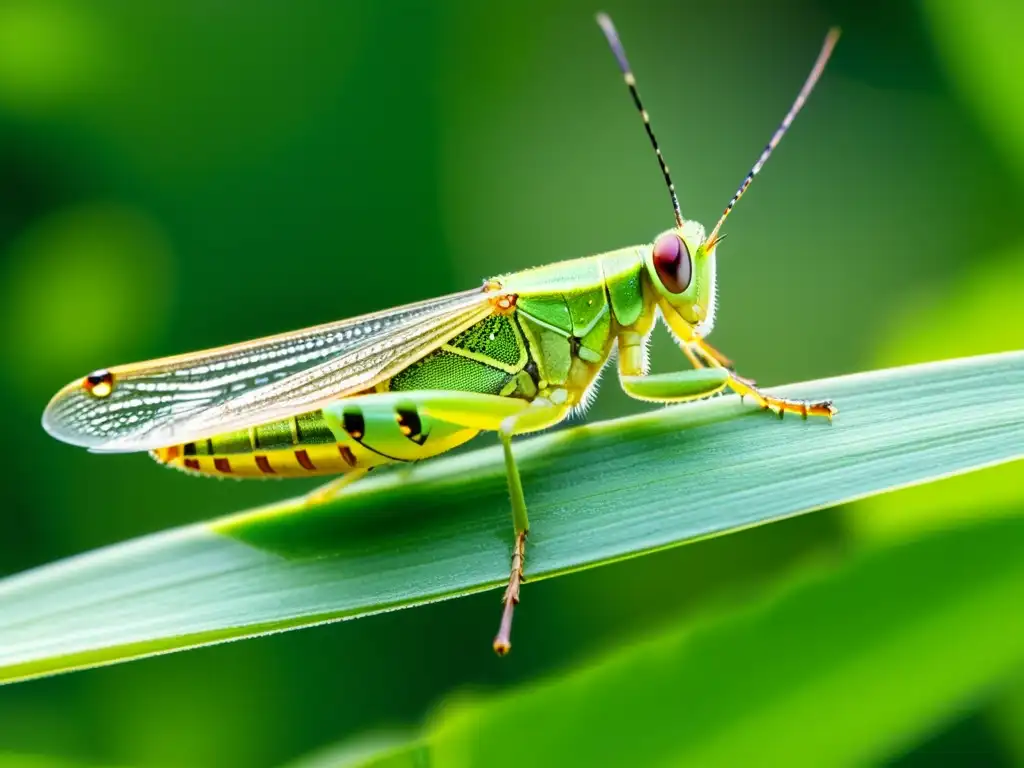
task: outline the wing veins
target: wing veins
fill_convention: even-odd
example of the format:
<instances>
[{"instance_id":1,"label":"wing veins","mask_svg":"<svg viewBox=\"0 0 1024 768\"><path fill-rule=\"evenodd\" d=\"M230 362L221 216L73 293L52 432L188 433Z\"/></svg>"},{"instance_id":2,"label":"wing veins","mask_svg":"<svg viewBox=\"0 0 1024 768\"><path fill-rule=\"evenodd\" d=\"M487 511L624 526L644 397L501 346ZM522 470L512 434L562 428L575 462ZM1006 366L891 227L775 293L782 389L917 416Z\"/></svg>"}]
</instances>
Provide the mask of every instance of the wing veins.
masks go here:
<instances>
[{"instance_id":1,"label":"wing veins","mask_svg":"<svg viewBox=\"0 0 1024 768\"><path fill-rule=\"evenodd\" d=\"M495 291L480 288L389 310L242 343L110 369L116 383L110 397L100 400L88 394L81 378L62 389L48 405L42 425L56 438L101 452L147 450L289 417L373 386L430 352L448 339L490 313Z\"/></svg>"}]
</instances>

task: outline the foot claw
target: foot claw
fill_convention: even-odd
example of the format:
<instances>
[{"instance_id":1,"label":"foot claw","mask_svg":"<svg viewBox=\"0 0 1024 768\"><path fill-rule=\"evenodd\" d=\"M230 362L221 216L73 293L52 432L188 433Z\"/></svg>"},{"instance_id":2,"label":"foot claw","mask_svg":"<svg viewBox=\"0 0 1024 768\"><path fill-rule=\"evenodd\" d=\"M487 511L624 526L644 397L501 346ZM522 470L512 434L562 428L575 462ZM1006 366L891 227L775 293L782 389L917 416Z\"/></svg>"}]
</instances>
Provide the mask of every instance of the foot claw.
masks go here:
<instances>
[{"instance_id":1,"label":"foot claw","mask_svg":"<svg viewBox=\"0 0 1024 768\"><path fill-rule=\"evenodd\" d=\"M820 401L815 402L803 400L798 401L772 397L763 394L755 390L751 392L740 393L741 401L745 394L750 394L758 399L762 411L770 411L780 419L783 419L786 412L798 413L804 421L811 416L822 416L828 418L831 423L832 417L839 412L830 400Z\"/></svg>"}]
</instances>

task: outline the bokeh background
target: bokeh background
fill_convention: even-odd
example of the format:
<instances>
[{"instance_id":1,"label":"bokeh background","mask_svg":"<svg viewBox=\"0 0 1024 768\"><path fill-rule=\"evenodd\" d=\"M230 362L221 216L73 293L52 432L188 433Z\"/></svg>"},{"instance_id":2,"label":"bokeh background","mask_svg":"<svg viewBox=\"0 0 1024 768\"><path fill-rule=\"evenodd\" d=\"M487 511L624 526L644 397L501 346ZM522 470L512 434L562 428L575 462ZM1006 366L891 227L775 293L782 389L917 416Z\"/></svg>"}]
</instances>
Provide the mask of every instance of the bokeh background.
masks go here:
<instances>
[{"instance_id":1,"label":"bokeh background","mask_svg":"<svg viewBox=\"0 0 1024 768\"><path fill-rule=\"evenodd\" d=\"M659 172L588 1L480 3L463 0L230 1L2 0L0 14L0 395L5 408L0 454L0 575L122 540L298 493L304 484L216 482L160 470L144 456L95 456L48 439L38 424L43 405L59 386L93 368L251 338L462 289L492 274L647 241L672 222ZM780 4L616 0L604 4L619 26L688 216L712 224L793 98L830 24L844 27L835 57L806 110L731 219L720 255L720 313L713 341L763 384L774 384L904 363L1024 347L1024 92L1019 85L1024 12L1014 3L796 1ZM269 766L374 729L414 726L452 692L499 690L548 675L666 625L753 600L791 573L877 541L970 521L981 510L1024 511L1021 469L1013 466L533 585L518 621L516 654L499 664L488 649L496 613L495 594L0 688L0 751L88 765ZM1024 765L1024 677L1015 676L930 723L888 757L891 765ZM591 419L640 410L607 382ZM665 371L682 359L664 337L654 343L654 365Z\"/></svg>"}]
</instances>

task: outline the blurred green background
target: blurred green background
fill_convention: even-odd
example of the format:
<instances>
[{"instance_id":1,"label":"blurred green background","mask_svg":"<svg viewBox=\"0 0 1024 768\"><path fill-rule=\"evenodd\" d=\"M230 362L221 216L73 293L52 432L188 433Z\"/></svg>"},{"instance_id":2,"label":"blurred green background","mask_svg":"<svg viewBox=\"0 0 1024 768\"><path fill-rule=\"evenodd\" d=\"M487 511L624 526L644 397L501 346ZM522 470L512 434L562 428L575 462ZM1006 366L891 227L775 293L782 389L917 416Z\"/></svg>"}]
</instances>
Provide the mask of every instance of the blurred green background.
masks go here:
<instances>
[{"instance_id":1,"label":"blurred green background","mask_svg":"<svg viewBox=\"0 0 1024 768\"><path fill-rule=\"evenodd\" d=\"M163 471L142 455L95 456L51 440L39 427L40 412L57 387L96 367L241 340L463 289L493 274L647 241L672 222L656 163L592 14L599 8L580 0L491 5L459 0L138 3L127 0L3 0L0 13L0 396L7 405L0 459L5 495L0 521L0 574L6 575L96 547L298 493L304 484L215 482ZM791 102L830 24L845 34L809 106L730 221L719 261L720 311L713 342L765 385L1024 346L1024 93L1019 86L1024 11L1018 3L792 3L617 2L602 5L616 19L688 216L711 225ZM499 663L489 649L499 598L490 593L432 606L0 688L0 752L100 765L268 766L375 729L414 726L452 692L497 690L547 675L681 620L749 603L788 575L936 525L969 525L978 515L1024 512L1021 469L1010 466L535 585L525 592L513 656ZM925 727L888 757L893 765L1024 765L1024 677L1018 674ZM590 419L639 410L608 380ZM655 368L667 370L682 359L664 336L653 344Z\"/></svg>"}]
</instances>

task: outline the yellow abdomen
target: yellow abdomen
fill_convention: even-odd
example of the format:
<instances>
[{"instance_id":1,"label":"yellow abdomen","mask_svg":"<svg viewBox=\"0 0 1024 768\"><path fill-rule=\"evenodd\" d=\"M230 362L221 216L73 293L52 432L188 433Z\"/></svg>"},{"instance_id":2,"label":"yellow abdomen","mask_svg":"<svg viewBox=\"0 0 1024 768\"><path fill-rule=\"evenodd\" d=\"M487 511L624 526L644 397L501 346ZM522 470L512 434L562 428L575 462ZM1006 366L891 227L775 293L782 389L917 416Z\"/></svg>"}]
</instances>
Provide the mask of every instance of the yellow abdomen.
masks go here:
<instances>
[{"instance_id":1,"label":"yellow abdomen","mask_svg":"<svg viewBox=\"0 0 1024 768\"><path fill-rule=\"evenodd\" d=\"M432 423L413 409L396 411L392 408L374 408L372 395L344 401L330 408L330 417L320 410L240 431L216 435L204 440L171 446L151 451L153 458L160 463L191 473L211 476L244 478L293 477L342 474L357 469L363 470L386 464L416 461L442 453L473 438L479 430L454 427L441 423Z\"/></svg>"}]
</instances>

